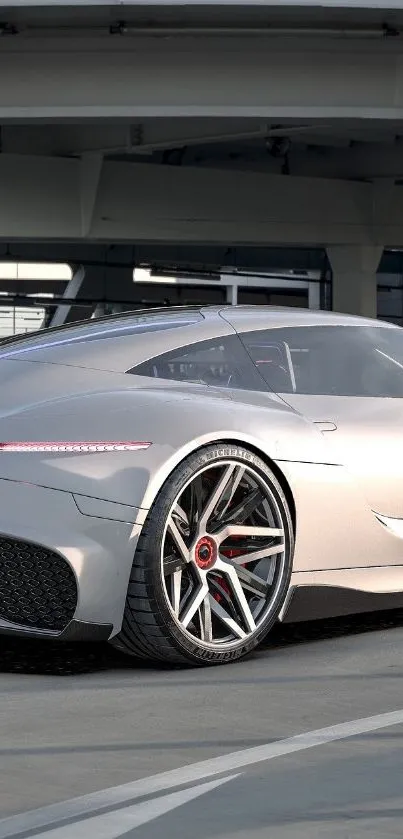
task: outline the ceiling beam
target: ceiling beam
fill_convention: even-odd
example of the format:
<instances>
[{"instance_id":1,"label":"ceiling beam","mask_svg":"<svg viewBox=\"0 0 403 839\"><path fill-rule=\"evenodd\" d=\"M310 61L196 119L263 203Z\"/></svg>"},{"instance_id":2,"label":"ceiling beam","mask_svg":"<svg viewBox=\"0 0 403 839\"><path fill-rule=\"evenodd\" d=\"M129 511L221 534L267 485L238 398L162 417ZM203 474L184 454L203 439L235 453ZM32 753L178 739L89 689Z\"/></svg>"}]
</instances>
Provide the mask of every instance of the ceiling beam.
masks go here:
<instances>
[{"instance_id":1,"label":"ceiling beam","mask_svg":"<svg viewBox=\"0 0 403 839\"><path fill-rule=\"evenodd\" d=\"M394 38L379 41L296 38L278 37L270 41L270 49L265 38L242 36L230 38L206 36L197 37L183 36L179 38L114 38L106 39L79 37L3 39L0 57L0 120L46 120L135 119L153 116L164 117L173 116L248 117L266 120L292 118L305 120L313 118L400 119L403 105L403 71L400 40Z\"/></svg>"},{"instance_id":2,"label":"ceiling beam","mask_svg":"<svg viewBox=\"0 0 403 839\"><path fill-rule=\"evenodd\" d=\"M93 206L86 239L90 241L122 243L160 242L227 245L299 245L323 247L328 244L378 244L387 247L403 247L403 188L386 181L384 190L367 183L317 178L304 178L229 171L104 161L97 189L92 185L91 194ZM0 239L39 239L76 241L83 238L81 211L81 161L77 160L0 155Z\"/></svg>"}]
</instances>

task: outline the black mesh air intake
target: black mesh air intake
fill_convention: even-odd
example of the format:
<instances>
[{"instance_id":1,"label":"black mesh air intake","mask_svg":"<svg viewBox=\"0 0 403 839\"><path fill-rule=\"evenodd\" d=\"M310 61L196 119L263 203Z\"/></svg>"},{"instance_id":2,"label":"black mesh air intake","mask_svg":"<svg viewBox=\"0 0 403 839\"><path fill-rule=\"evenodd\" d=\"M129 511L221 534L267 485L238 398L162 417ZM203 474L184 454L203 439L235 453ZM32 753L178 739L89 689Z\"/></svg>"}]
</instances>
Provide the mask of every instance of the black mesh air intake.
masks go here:
<instances>
[{"instance_id":1,"label":"black mesh air intake","mask_svg":"<svg viewBox=\"0 0 403 839\"><path fill-rule=\"evenodd\" d=\"M77 587L73 571L64 559L49 549L27 542L0 536L0 618L18 624L33 628L62 631L74 616L77 600Z\"/></svg>"}]
</instances>

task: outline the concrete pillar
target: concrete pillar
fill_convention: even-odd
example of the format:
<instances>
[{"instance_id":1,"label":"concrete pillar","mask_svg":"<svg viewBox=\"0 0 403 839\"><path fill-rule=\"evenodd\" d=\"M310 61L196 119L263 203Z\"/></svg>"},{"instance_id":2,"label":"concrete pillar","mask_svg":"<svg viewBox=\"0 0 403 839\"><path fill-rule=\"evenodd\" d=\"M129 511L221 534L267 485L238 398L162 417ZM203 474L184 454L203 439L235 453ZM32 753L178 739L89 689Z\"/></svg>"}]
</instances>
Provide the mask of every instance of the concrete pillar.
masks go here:
<instances>
[{"instance_id":1,"label":"concrete pillar","mask_svg":"<svg viewBox=\"0 0 403 839\"><path fill-rule=\"evenodd\" d=\"M376 318L377 314L377 271L383 251L382 246L373 246L338 245L327 247L327 253L333 274L333 310L337 312L352 314Z\"/></svg>"},{"instance_id":2,"label":"concrete pillar","mask_svg":"<svg viewBox=\"0 0 403 839\"><path fill-rule=\"evenodd\" d=\"M83 305L61 305L56 311L51 322L52 326L75 321L91 317L95 309L98 317L103 313L102 309L107 301L127 303L136 299L136 291L133 281L133 266L109 266L106 262L105 265L80 265L75 267L72 279L69 283L63 295L65 299L81 301Z\"/></svg>"},{"instance_id":3,"label":"concrete pillar","mask_svg":"<svg viewBox=\"0 0 403 839\"><path fill-rule=\"evenodd\" d=\"M97 304L92 314L92 318L95 319L102 317L106 314L106 307L105 303L102 302Z\"/></svg>"},{"instance_id":4,"label":"concrete pillar","mask_svg":"<svg viewBox=\"0 0 403 839\"><path fill-rule=\"evenodd\" d=\"M85 270L82 265L78 265L73 271L71 280L69 281L63 294L63 299L70 300L78 297L85 278ZM66 304L63 304L58 306L53 315L49 325L53 327L60 326L68 320L70 311L72 307Z\"/></svg>"},{"instance_id":5,"label":"concrete pillar","mask_svg":"<svg viewBox=\"0 0 403 839\"><path fill-rule=\"evenodd\" d=\"M320 310L321 306L320 305L320 294L321 290L319 282L309 282L308 287L308 303L309 309L313 309Z\"/></svg>"},{"instance_id":6,"label":"concrete pillar","mask_svg":"<svg viewBox=\"0 0 403 839\"><path fill-rule=\"evenodd\" d=\"M231 305L237 305L237 300L238 286L234 284L233 284L226 286L227 298L227 302Z\"/></svg>"}]
</instances>

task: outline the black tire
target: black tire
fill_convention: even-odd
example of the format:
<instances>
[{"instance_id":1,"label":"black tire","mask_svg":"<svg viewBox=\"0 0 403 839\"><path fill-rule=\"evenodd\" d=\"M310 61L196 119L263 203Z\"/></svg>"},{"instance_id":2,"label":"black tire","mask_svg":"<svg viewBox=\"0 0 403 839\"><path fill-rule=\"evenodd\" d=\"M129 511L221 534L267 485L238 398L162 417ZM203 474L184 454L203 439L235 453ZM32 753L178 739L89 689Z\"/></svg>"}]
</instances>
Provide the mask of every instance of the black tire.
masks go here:
<instances>
[{"instance_id":1,"label":"black tire","mask_svg":"<svg viewBox=\"0 0 403 839\"><path fill-rule=\"evenodd\" d=\"M242 445L212 444L193 453L180 464L165 482L150 510L139 539L133 562L121 632L110 641L119 650L133 656L178 665L208 665L228 663L245 656L252 651L267 634L276 621L287 594L292 567L294 544L293 524L287 500L277 478L263 460ZM267 616L253 634L226 649L214 649L193 637L175 620L168 603L162 574L161 551L167 518L178 494L201 468L226 460L237 461L253 468L270 490L280 511L284 530L285 560L275 599Z\"/></svg>"}]
</instances>

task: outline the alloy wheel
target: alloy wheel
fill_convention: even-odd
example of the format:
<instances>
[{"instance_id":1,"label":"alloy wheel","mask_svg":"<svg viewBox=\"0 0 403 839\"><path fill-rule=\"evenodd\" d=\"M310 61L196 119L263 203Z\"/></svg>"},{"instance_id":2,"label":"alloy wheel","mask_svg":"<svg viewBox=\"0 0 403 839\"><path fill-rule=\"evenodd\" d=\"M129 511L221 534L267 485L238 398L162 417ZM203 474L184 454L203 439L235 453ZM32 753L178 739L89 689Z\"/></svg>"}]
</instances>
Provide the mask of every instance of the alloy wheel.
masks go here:
<instances>
[{"instance_id":1,"label":"alloy wheel","mask_svg":"<svg viewBox=\"0 0 403 839\"><path fill-rule=\"evenodd\" d=\"M259 630L275 606L287 558L287 532L281 510L269 480L254 466L227 458L200 469L180 491L172 505L166 521L161 550L161 562L165 593L169 608L175 620L185 632L198 643L218 651L242 644Z\"/></svg>"}]
</instances>

